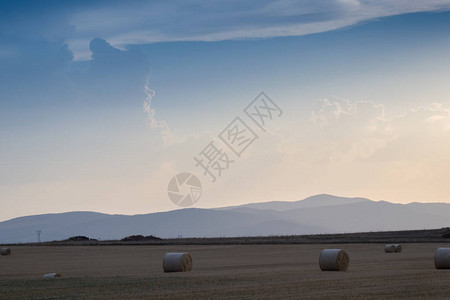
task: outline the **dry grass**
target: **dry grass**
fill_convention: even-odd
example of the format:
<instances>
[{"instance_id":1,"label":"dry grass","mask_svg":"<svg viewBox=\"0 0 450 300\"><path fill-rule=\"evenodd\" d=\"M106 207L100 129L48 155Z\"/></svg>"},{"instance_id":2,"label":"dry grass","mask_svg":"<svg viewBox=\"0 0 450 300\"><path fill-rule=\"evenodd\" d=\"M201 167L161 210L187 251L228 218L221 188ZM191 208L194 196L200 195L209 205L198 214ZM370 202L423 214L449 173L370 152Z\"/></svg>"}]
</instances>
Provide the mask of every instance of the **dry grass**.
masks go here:
<instances>
[{"instance_id":1,"label":"dry grass","mask_svg":"<svg viewBox=\"0 0 450 300\"><path fill-rule=\"evenodd\" d=\"M4 299L27 298L177 298L189 299L210 298L286 298L290 297L321 298L405 298L446 298L450 293L450 270L438 270L434 269L433 254L439 244L408 244L404 246L404 252L392 255L384 253L384 244L346 244L338 246L350 254L350 266L347 272L321 272L318 265L320 250L331 245L228 245L206 246L103 246L57 247L33 246L13 247L13 255L0 258L0 297ZM186 273L163 273L162 260L165 252L191 252L194 263L194 271ZM65 277L58 279L41 279L42 275L51 272L60 272Z\"/></svg>"}]
</instances>

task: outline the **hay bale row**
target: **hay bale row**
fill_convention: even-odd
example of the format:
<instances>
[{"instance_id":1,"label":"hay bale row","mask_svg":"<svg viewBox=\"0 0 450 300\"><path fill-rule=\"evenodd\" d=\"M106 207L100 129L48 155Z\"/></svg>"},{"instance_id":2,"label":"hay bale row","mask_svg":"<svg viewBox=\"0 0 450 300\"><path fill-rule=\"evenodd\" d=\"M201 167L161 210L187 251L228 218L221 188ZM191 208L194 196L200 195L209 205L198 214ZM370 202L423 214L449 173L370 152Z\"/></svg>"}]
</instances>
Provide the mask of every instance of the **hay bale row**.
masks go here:
<instances>
[{"instance_id":1,"label":"hay bale row","mask_svg":"<svg viewBox=\"0 0 450 300\"><path fill-rule=\"evenodd\" d=\"M348 254L343 249L323 249L320 254L319 259L319 266L322 271L346 271L348 268L350 259ZM163 266L164 272L182 272L191 271L193 266L191 254L187 253L166 253L163 260ZM436 269L450 269L450 248L437 248L434 259ZM386 253L398 253L402 251L402 246L399 244L389 244L384 247Z\"/></svg>"},{"instance_id":2,"label":"hay bale row","mask_svg":"<svg viewBox=\"0 0 450 300\"><path fill-rule=\"evenodd\" d=\"M349 256L343 249L323 249L320 254L319 259L319 266L322 271L347 271L349 264ZM163 268L164 272L187 272L193 270L193 263L192 256L188 253L166 253L163 260ZM438 248L435 253L434 260L436 269L450 269L450 248ZM400 244L389 244L385 246L385 252L390 253L401 252L402 248ZM45 278L57 278L63 276L59 273L49 273L42 276ZM10 255L11 251L9 248L1 248L1 255Z\"/></svg>"},{"instance_id":3,"label":"hay bale row","mask_svg":"<svg viewBox=\"0 0 450 300\"><path fill-rule=\"evenodd\" d=\"M384 249L386 253L398 253L402 251L402 246L399 244L389 244L385 245Z\"/></svg>"},{"instance_id":4,"label":"hay bale row","mask_svg":"<svg viewBox=\"0 0 450 300\"><path fill-rule=\"evenodd\" d=\"M163 260L163 268L164 272L186 272L191 271L193 267L193 263L191 255L188 253L166 253Z\"/></svg>"},{"instance_id":5,"label":"hay bale row","mask_svg":"<svg viewBox=\"0 0 450 300\"><path fill-rule=\"evenodd\" d=\"M346 271L348 267L349 263L349 256L344 250L340 249L325 249L320 252L319 263L320 269L323 271Z\"/></svg>"},{"instance_id":6,"label":"hay bale row","mask_svg":"<svg viewBox=\"0 0 450 300\"><path fill-rule=\"evenodd\" d=\"M11 249L6 247L5 247L0 250L0 254L4 256L7 255L11 255Z\"/></svg>"}]
</instances>

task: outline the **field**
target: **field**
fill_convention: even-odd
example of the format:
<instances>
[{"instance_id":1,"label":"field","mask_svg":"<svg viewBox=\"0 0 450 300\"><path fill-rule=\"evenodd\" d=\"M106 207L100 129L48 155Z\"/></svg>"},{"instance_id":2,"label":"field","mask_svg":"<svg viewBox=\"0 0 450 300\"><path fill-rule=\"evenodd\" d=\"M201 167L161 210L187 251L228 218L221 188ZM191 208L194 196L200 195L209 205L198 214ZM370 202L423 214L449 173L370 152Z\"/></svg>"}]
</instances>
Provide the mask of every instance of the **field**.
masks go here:
<instances>
[{"instance_id":1,"label":"field","mask_svg":"<svg viewBox=\"0 0 450 300\"><path fill-rule=\"evenodd\" d=\"M20 246L12 247L12 256L0 256L0 297L4 299L27 298L162 298L196 299L203 298L276 298L301 297L318 299L331 297L342 298L446 298L450 293L450 270L435 270L433 260L434 250L442 244L425 243L421 244L403 244L403 253L386 254L383 250L383 244L307 245L239 245L139 246ZM350 254L350 266L347 272L321 272L318 267L318 257L322 248L344 248ZM194 258L194 271L185 273L162 273L162 259L165 252L189 251ZM55 279L42 279L42 274L59 271L64 277Z\"/></svg>"}]
</instances>

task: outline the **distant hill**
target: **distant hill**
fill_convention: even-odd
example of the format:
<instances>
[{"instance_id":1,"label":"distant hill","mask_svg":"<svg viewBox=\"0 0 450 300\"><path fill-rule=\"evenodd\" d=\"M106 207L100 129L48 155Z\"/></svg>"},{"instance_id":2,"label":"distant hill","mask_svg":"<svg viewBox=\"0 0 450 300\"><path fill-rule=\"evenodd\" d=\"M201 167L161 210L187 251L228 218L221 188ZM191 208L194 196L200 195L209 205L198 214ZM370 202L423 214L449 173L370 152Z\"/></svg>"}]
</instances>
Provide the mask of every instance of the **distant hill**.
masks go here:
<instances>
[{"instance_id":1,"label":"distant hill","mask_svg":"<svg viewBox=\"0 0 450 300\"><path fill-rule=\"evenodd\" d=\"M329 195L317 195L299 201L291 202L277 202L256 203L213 209L183 209L166 212L136 215L111 215L92 212L73 212L22 217L0 222L0 243L27 242L36 242L36 230L42 230L41 241L63 240L73 236L85 236L99 240L118 239L133 235L154 236L163 238L190 237L266 236L271 235L291 235L325 233L374 231L442 228L450 226L450 203L423 203L395 204L383 201L376 202L363 198L348 198Z\"/></svg>"},{"instance_id":2,"label":"distant hill","mask_svg":"<svg viewBox=\"0 0 450 300\"><path fill-rule=\"evenodd\" d=\"M339 197L326 194L322 194L309 197L299 201L290 202L286 201L275 201L259 203L252 203L236 206L221 208L224 209L240 209L244 210L247 208L256 209L271 210L282 211L299 208L316 207L349 204L363 202L371 202L371 200L363 198L351 198Z\"/></svg>"}]
</instances>

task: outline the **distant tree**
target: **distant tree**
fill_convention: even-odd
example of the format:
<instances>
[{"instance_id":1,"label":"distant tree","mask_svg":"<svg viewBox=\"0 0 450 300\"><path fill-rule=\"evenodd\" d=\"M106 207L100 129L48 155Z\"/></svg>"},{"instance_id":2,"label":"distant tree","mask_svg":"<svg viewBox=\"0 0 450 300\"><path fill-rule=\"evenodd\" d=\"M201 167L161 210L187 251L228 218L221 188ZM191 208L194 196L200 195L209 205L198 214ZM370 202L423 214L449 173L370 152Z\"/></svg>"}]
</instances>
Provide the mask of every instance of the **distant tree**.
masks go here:
<instances>
[{"instance_id":1,"label":"distant tree","mask_svg":"<svg viewBox=\"0 0 450 300\"><path fill-rule=\"evenodd\" d=\"M97 239L92 239L88 237L84 236L75 236L68 238L67 241L97 241Z\"/></svg>"},{"instance_id":2,"label":"distant tree","mask_svg":"<svg viewBox=\"0 0 450 300\"><path fill-rule=\"evenodd\" d=\"M146 236L140 235L130 235L132 236L128 236L120 240L125 242L130 241L137 241L154 240L160 240L161 238L153 236L153 235Z\"/></svg>"}]
</instances>

